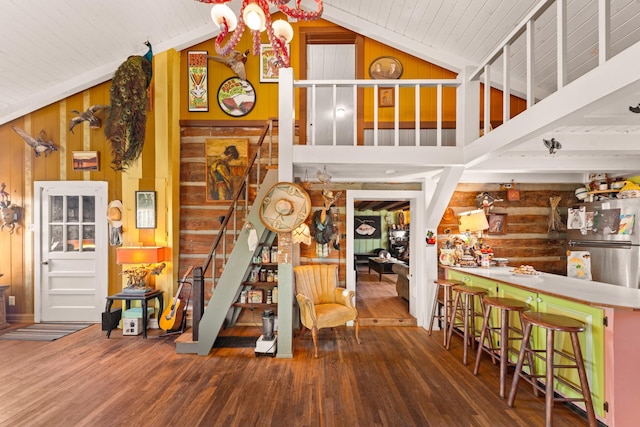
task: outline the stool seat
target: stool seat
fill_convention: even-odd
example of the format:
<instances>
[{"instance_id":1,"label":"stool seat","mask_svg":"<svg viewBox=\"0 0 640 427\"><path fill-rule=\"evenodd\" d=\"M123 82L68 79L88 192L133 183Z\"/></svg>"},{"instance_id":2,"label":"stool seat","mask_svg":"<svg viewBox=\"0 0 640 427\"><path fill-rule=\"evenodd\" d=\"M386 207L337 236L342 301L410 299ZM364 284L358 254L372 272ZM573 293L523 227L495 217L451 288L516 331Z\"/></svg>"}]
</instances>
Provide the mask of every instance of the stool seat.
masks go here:
<instances>
[{"instance_id":1,"label":"stool seat","mask_svg":"<svg viewBox=\"0 0 640 427\"><path fill-rule=\"evenodd\" d=\"M585 325L581 322L575 319L564 316L549 313L531 312L526 312L522 314L524 320L542 328L549 329L560 332L583 332L585 329Z\"/></svg>"},{"instance_id":2,"label":"stool seat","mask_svg":"<svg viewBox=\"0 0 640 427\"><path fill-rule=\"evenodd\" d=\"M476 296L486 294L487 292L486 290L482 288L464 285L456 285L458 286L454 286L453 290L460 293L465 294L472 295Z\"/></svg>"},{"instance_id":3,"label":"stool seat","mask_svg":"<svg viewBox=\"0 0 640 427\"><path fill-rule=\"evenodd\" d=\"M497 356L500 363L500 395L503 399L506 394L506 385L507 369L508 365L516 365L509 360L509 354L518 354L517 350L511 345L511 341L522 340L522 313L530 309L527 303L511 298L484 296L482 300L484 304L484 320L481 332L476 358L474 370L474 375L478 375L482 353L484 350L491 356L494 364ZM491 327L491 313L493 308L500 309L500 325ZM510 311L517 313L520 324L518 328L511 326L509 316ZM494 339L497 335L499 345L494 345ZM485 338L489 343L485 347Z\"/></svg>"},{"instance_id":4,"label":"stool seat","mask_svg":"<svg viewBox=\"0 0 640 427\"><path fill-rule=\"evenodd\" d=\"M517 300L511 298L495 297L485 296L483 299L485 305L488 304L496 308L498 308L513 311L528 311L530 307L527 303Z\"/></svg>"},{"instance_id":5,"label":"stool seat","mask_svg":"<svg viewBox=\"0 0 640 427\"><path fill-rule=\"evenodd\" d=\"M575 319L564 316L547 313L525 312L521 316L525 326L523 340L515 370L507 405L513 408L520 377L533 385L535 395L538 396L538 390L545 392L545 425L549 427L553 426L553 410L554 402L584 402L588 420L589 426L596 427L597 423L590 390L579 341L578 334L585 331L585 324ZM546 348L541 348L532 349L530 337L533 325L546 330ZM573 354L567 353L561 349L556 349L554 337L556 332L569 334L572 346ZM530 373L525 373L522 369L526 354L531 361L535 357L545 362L546 371L544 375L536 375L535 370L535 365L530 363ZM554 381L567 385L583 397L555 397L554 392ZM574 386L555 372L559 368L565 369L574 368L578 371L579 387ZM555 359L561 358L573 362L573 364L558 364ZM538 378L545 379L544 388L537 383Z\"/></svg>"},{"instance_id":6,"label":"stool seat","mask_svg":"<svg viewBox=\"0 0 640 427\"><path fill-rule=\"evenodd\" d=\"M433 326L435 318L439 320L439 325L443 332L443 345L446 346L448 326L448 322L453 304L452 289L455 286L463 285L463 282L459 281L443 279L434 280L436 287L428 333L429 337L432 333ZM439 310L441 305L444 309L444 314ZM442 296L440 296L440 292L442 289Z\"/></svg>"}]
</instances>

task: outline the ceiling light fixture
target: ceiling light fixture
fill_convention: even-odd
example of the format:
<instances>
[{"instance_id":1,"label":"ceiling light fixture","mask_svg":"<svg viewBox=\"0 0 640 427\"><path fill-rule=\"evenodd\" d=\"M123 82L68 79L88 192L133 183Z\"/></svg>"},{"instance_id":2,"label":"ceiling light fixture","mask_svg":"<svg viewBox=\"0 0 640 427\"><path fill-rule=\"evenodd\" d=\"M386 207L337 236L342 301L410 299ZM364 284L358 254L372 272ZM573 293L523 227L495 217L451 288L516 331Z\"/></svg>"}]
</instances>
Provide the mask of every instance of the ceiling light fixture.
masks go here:
<instances>
[{"instance_id":1,"label":"ceiling light fixture","mask_svg":"<svg viewBox=\"0 0 640 427\"><path fill-rule=\"evenodd\" d=\"M340 118L345 116L346 112L345 108L340 107L336 109L336 116Z\"/></svg>"},{"instance_id":2,"label":"ceiling light fixture","mask_svg":"<svg viewBox=\"0 0 640 427\"><path fill-rule=\"evenodd\" d=\"M294 35L292 26L286 21L280 19L272 22L269 7L273 5L287 16L296 20L302 20L306 21L319 19L323 11L323 0L315 0L318 7L316 12L303 10L300 7L301 0L295 0L295 7L290 7L285 4L291 0L243 0L238 18L226 3L234 0L197 0L203 3L215 3L211 10L211 16L214 23L220 28L220 32L215 41L215 51L222 56L226 56L236 47L243 33L246 25L251 30L253 37L253 54L257 56L260 54L260 33L266 30L268 37L276 58L278 67L289 67L290 63L287 47ZM226 44L222 45L222 41L229 33L233 33Z\"/></svg>"},{"instance_id":3,"label":"ceiling light fixture","mask_svg":"<svg viewBox=\"0 0 640 427\"><path fill-rule=\"evenodd\" d=\"M549 154L554 155L552 154L556 154L557 150L561 149L562 147L561 143L554 138L553 137L549 140L543 139L543 142L546 148L549 150Z\"/></svg>"}]
</instances>

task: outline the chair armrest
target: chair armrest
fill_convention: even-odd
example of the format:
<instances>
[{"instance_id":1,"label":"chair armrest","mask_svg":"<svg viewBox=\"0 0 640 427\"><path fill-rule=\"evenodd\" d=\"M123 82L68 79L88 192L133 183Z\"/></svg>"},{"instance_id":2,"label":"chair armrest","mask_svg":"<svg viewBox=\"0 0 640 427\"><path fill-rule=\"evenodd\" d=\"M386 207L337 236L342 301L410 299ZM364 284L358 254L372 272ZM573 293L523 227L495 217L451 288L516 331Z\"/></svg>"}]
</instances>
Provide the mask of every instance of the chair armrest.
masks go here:
<instances>
[{"instance_id":1,"label":"chair armrest","mask_svg":"<svg viewBox=\"0 0 640 427\"><path fill-rule=\"evenodd\" d=\"M355 309L355 292L352 290L348 290L345 288L338 287L334 289L336 303L339 303L351 308Z\"/></svg>"},{"instance_id":2,"label":"chair armrest","mask_svg":"<svg viewBox=\"0 0 640 427\"><path fill-rule=\"evenodd\" d=\"M317 325L317 321L316 317L315 308L313 301L306 296L302 294L298 293L296 296L300 309L301 321L305 326L311 329L312 326Z\"/></svg>"}]
</instances>

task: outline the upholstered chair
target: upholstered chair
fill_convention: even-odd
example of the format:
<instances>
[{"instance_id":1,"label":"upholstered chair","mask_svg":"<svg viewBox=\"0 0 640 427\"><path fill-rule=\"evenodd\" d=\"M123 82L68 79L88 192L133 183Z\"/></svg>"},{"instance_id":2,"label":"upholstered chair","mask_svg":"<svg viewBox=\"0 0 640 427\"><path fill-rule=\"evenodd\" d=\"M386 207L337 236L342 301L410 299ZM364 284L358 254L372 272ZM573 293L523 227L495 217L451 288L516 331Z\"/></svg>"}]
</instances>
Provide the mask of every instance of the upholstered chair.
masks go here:
<instances>
[{"instance_id":1,"label":"upholstered chair","mask_svg":"<svg viewBox=\"0 0 640 427\"><path fill-rule=\"evenodd\" d=\"M358 313L355 307L355 292L338 286L338 265L332 264L322 264L318 265L306 265L294 267L296 292L296 296L300 309L300 315L304 334L305 328L311 329L316 359L318 356L317 334L319 329L339 326L351 321L355 321L355 331L356 339L360 344L359 332Z\"/></svg>"}]
</instances>

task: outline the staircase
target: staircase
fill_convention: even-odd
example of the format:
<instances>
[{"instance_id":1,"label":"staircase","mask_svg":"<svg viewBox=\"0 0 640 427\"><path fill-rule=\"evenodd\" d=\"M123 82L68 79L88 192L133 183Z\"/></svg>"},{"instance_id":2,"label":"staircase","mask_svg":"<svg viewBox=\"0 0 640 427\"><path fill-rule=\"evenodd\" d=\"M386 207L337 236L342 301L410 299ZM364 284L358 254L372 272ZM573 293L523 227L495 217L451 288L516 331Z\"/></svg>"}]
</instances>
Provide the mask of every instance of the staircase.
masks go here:
<instances>
[{"instance_id":1,"label":"staircase","mask_svg":"<svg viewBox=\"0 0 640 427\"><path fill-rule=\"evenodd\" d=\"M278 173L276 167L268 166L266 174L261 174L260 150L268 131L273 129L270 121L264 131L260 141L258 153L249 162L245 176L245 185L238 190L206 259L202 266L193 268L193 287L192 328L176 339L176 352L180 354L193 354L208 355L221 329L225 324L230 325L234 324L242 309L233 305L237 300L250 271L255 251L249 249L248 237L251 229L255 230L261 243L275 240L275 235L264 226L259 216L259 203L271 187L277 183ZM209 300L205 305L205 276L210 270L213 290ZM252 198L255 202L249 206L249 183L251 179L255 180L256 193ZM247 212L241 227L237 231L235 224L244 212ZM232 237L232 250L227 254L230 234ZM269 147L269 155L273 149ZM269 157L269 165L273 162Z\"/></svg>"}]
</instances>

